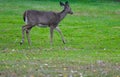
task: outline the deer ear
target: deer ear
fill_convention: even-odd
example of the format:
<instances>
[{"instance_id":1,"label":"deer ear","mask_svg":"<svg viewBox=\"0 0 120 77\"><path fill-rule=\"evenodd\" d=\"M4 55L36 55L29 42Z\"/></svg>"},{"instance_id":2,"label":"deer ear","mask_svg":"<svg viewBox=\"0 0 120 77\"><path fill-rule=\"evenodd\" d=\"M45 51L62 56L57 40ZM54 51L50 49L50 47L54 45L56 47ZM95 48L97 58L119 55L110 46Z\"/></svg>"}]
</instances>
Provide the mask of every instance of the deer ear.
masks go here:
<instances>
[{"instance_id":1,"label":"deer ear","mask_svg":"<svg viewBox=\"0 0 120 77\"><path fill-rule=\"evenodd\" d=\"M66 5L64 3L60 1L60 5L62 6Z\"/></svg>"},{"instance_id":2,"label":"deer ear","mask_svg":"<svg viewBox=\"0 0 120 77\"><path fill-rule=\"evenodd\" d=\"M65 4L69 4L68 0L67 2L66 0Z\"/></svg>"}]
</instances>

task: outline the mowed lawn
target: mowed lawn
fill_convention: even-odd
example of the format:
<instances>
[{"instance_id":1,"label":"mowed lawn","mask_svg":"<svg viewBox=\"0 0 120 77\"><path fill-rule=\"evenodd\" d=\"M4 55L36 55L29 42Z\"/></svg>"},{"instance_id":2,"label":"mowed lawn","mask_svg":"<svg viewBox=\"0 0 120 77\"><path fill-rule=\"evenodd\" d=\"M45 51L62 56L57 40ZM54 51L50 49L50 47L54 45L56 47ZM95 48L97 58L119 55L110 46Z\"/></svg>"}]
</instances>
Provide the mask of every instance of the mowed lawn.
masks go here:
<instances>
[{"instance_id":1,"label":"mowed lawn","mask_svg":"<svg viewBox=\"0 0 120 77\"><path fill-rule=\"evenodd\" d=\"M49 28L40 28L36 26L36 27L32 28L30 35L32 43L31 47L30 45L29 47L26 37L25 39L25 43L22 45L20 45L20 40L21 42L22 36L21 27L25 24L23 21L23 14L25 10L34 9L34 10L38 10L51 11L59 12L64 8L60 7L60 6L58 1L53 1L45 0L47 1L31 0L32 1L26 0L0 0L0 77L120 77L120 3L118 2L86 2L74 1L70 1L70 5L74 14L72 15L67 15L63 21L59 24L60 28L62 31L66 41L66 44L63 44L60 37L59 33L56 31L54 31L54 39L52 47L50 44L50 37Z\"/></svg>"}]
</instances>

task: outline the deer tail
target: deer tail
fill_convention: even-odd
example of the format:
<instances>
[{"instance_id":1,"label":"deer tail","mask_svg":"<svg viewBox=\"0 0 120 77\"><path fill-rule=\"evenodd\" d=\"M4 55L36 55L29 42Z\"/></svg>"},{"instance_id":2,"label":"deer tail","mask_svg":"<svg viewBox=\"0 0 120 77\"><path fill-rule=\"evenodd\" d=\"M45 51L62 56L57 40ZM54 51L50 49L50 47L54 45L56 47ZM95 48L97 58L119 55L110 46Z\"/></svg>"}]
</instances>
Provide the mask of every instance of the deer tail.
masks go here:
<instances>
[{"instance_id":1,"label":"deer tail","mask_svg":"<svg viewBox=\"0 0 120 77\"><path fill-rule=\"evenodd\" d=\"M23 15L23 19L26 24L27 24L27 11L25 11Z\"/></svg>"}]
</instances>

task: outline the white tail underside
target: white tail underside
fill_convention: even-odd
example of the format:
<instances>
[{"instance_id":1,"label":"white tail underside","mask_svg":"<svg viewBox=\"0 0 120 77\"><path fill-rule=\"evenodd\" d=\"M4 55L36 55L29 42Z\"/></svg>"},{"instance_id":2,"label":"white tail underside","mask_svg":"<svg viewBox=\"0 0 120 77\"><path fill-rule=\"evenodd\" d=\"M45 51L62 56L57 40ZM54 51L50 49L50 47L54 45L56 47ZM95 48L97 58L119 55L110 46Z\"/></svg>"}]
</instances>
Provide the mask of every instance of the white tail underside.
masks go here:
<instances>
[{"instance_id":1,"label":"white tail underside","mask_svg":"<svg viewBox=\"0 0 120 77\"><path fill-rule=\"evenodd\" d=\"M28 21L27 16L26 15L25 20L26 25Z\"/></svg>"}]
</instances>

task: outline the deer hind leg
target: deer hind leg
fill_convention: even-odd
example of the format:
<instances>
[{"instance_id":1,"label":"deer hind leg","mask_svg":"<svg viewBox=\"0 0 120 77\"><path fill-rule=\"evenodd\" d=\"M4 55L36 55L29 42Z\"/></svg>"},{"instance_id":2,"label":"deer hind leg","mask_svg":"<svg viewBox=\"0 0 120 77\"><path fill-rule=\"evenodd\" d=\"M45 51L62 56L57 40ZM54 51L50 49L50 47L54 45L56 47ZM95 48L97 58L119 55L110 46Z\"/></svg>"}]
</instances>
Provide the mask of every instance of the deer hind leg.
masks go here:
<instances>
[{"instance_id":1,"label":"deer hind leg","mask_svg":"<svg viewBox=\"0 0 120 77\"><path fill-rule=\"evenodd\" d=\"M25 30L26 31L26 35L28 40L29 45L30 44L30 40L29 33L32 27L28 25L24 25L26 26L22 26L22 41L20 43L21 46L24 42L25 37L24 39L25 34Z\"/></svg>"},{"instance_id":2,"label":"deer hind leg","mask_svg":"<svg viewBox=\"0 0 120 77\"><path fill-rule=\"evenodd\" d=\"M21 46L24 42L24 35L25 37L24 33L26 28L26 26L22 26L22 41L20 43Z\"/></svg>"},{"instance_id":3,"label":"deer hind leg","mask_svg":"<svg viewBox=\"0 0 120 77\"><path fill-rule=\"evenodd\" d=\"M50 26L50 43L52 46L53 42L53 36L54 26Z\"/></svg>"},{"instance_id":4,"label":"deer hind leg","mask_svg":"<svg viewBox=\"0 0 120 77\"><path fill-rule=\"evenodd\" d=\"M28 42L29 45L31 45L30 36L29 36L31 28L33 27L31 26L26 26L26 35Z\"/></svg>"},{"instance_id":5,"label":"deer hind leg","mask_svg":"<svg viewBox=\"0 0 120 77\"><path fill-rule=\"evenodd\" d=\"M65 44L65 40L63 35L60 29L59 28L59 27L54 28L58 31L61 37L64 44Z\"/></svg>"}]
</instances>

